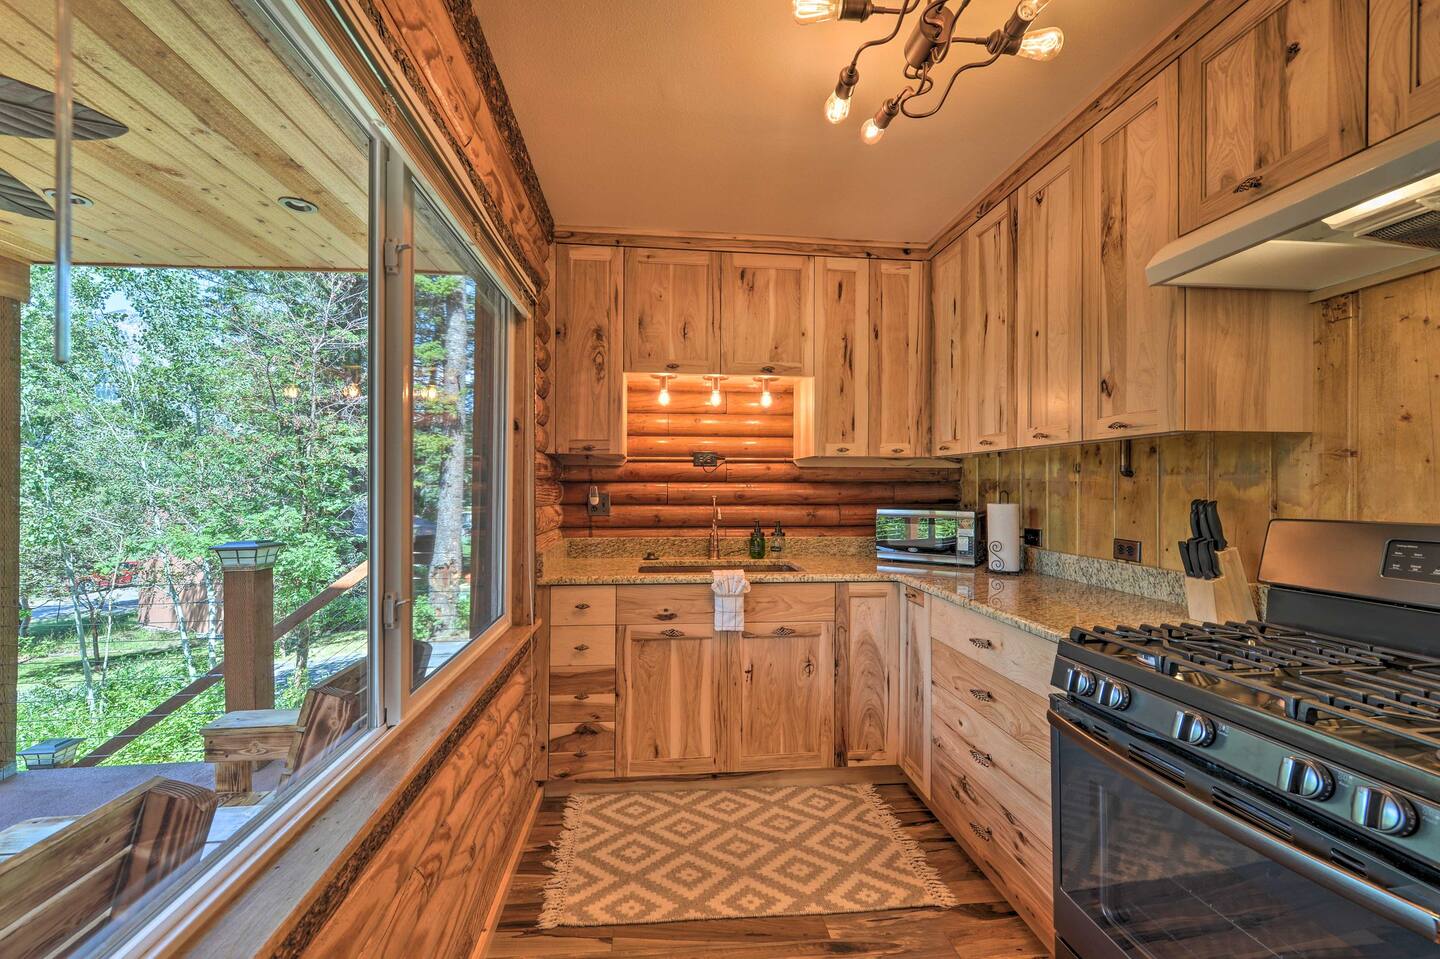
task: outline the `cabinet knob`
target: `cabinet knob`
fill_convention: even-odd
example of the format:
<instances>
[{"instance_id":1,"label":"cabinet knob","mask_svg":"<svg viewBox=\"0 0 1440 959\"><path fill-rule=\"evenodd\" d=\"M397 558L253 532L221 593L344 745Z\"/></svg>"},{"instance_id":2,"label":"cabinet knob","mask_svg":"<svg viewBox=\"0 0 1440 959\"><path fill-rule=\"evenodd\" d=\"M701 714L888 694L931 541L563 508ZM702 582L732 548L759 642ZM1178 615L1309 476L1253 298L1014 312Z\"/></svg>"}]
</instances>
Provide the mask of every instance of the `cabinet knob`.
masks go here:
<instances>
[{"instance_id":1,"label":"cabinet knob","mask_svg":"<svg viewBox=\"0 0 1440 959\"><path fill-rule=\"evenodd\" d=\"M577 610L586 610L590 608L590 604L586 603L578 603L573 607Z\"/></svg>"},{"instance_id":2,"label":"cabinet knob","mask_svg":"<svg viewBox=\"0 0 1440 959\"><path fill-rule=\"evenodd\" d=\"M1108 424L1107 429L1114 431L1118 431L1131 429L1133 425L1123 422L1117 421Z\"/></svg>"},{"instance_id":3,"label":"cabinet knob","mask_svg":"<svg viewBox=\"0 0 1440 959\"><path fill-rule=\"evenodd\" d=\"M968 690L974 699L980 702L994 702L994 697L992 693L983 689L973 688Z\"/></svg>"},{"instance_id":4,"label":"cabinet knob","mask_svg":"<svg viewBox=\"0 0 1440 959\"><path fill-rule=\"evenodd\" d=\"M987 827L983 827L975 823L969 823L970 828L976 837L981 840L986 842L990 842L992 838L992 831Z\"/></svg>"},{"instance_id":5,"label":"cabinet knob","mask_svg":"<svg viewBox=\"0 0 1440 959\"><path fill-rule=\"evenodd\" d=\"M1233 193L1238 194L1253 190L1259 189L1263 187L1263 179L1259 176L1250 176L1239 182L1233 190Z\"/></svg>"},{"instance_id":6,"label":"cabinet knob","mask_svg":"<svg viewBox=\"0 0 1440 959\"><path fill-rule=\"evenodd\" d=\"M678 617L678 614L674 612L661 612L656 615L656 619L662 621L672 621Z\"/></svg>"},{"instance_id":7,"label":"cabinet knob","mask_svg":"<svg viewBox=\"0 0 1440 959\"><path fill-rule=\"evenodd\" d=\"M590 648L588 644L581 643L574 646L574 650L578 652L585 652Z\"/></svg>"},{"instance_id":8,"label":"cabinet knob","mask_svg":"<svg viewBox=\"0 0 1440 959\"><path fill-rule=\"evenodd\" d=\"M973 749L969 750L972 760L983 767L989 768L993 766L993 759L990 754Z\"/></svg>"},{"instance_id":9,"label":"cabinet knob","mask_svg":"<svg viewBox=\"0 0 1440 959\"><path fill-rule=\"evenodd\" d=\"M993 643L991 640L977 637L970 637L969 641L975 648L985 650L993 649Z\"/></svg>"}]
</instances>

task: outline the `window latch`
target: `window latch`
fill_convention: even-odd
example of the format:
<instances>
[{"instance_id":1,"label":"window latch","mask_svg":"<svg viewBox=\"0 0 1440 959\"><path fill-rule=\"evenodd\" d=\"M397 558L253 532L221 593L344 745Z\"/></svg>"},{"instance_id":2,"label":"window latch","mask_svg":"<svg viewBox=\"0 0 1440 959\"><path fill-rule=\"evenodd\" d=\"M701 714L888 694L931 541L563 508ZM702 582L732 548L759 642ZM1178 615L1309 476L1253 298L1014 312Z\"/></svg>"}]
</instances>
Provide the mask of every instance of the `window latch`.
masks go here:
<instances>
[{"instance_id":1,"label":"window latch","mask_svg":"<svg viewBox=\"0 0 1440 959\"><path fill-rule=\"evenodd\" d=\"M398 275L400 271L400 257L406 251L412 249L412 244L399 242L390 238L385 238L383 246L384 268L387 275Z\"/></svg>"},{"instance_id":2,"label":"window latch","mask_svg":"<svg viewBox=\"0 0 1440 959\"><path fill-rule=\"evenodd\" d=\"M398 614L400 607L410 604L412 600L398 598L395 594L386 592L383 597L382 604L382 624L384 629L395 629L398 625Z\"/></svg>"}]
</instances>

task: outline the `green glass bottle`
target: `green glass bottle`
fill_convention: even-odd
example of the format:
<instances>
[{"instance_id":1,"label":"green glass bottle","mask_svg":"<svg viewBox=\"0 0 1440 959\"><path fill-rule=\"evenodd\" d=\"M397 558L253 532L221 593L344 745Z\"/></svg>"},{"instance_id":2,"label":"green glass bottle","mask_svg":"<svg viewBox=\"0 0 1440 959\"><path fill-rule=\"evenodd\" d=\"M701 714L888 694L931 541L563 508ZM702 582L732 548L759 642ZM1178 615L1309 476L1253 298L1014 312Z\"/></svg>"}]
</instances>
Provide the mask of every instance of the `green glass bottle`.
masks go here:
<instances>
[{"instance_id":1,"label":"green glass bottle","mask_svg":"<svg viewBox=\"0 0 1440 959\"><path fill-rule=\"evenodd\" d=\"M749 539L749 554L752 559L761 559L765 558L766 552L766 546L765 537L757 520Z\"/></svg>"}]
</instances>

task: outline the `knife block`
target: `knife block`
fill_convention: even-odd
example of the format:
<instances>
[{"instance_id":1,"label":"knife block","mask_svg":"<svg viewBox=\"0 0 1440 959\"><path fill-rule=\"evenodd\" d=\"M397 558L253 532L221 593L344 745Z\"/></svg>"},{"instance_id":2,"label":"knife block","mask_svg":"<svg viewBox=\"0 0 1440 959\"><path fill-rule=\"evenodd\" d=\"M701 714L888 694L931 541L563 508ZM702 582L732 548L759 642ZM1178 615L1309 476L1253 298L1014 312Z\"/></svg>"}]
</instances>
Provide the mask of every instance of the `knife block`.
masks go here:
<instances>
[{"instance_id":1,"label":"knife block","mask_svg":"<svg viewBox=\"0 0 1440 959\"><path fill-rule=\"evenodd\" d=\"M1221 623L1232 621L1244 622L1258 619L1251 588L1238 550L1232 547L1216 553L1220 576L1212 580L1188 577L1184 580L1189 617L1198 622Z\"/></svg>"}]
</instances>

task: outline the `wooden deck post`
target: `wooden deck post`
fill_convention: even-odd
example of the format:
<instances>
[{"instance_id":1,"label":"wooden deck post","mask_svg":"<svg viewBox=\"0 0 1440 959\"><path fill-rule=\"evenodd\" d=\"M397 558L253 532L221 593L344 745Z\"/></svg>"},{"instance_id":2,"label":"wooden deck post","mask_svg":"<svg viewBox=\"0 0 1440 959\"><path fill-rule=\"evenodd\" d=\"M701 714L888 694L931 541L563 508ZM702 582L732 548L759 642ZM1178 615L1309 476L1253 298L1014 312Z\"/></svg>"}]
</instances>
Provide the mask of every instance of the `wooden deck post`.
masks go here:
<instances>
[{"instance_id":1,"label":"wooden deck post","mask_svg":"<svg viewBox=\"0 0 1440 959\"><path fill-rule=\"evenodd\" d=\"M275 676L273 587L273 566L283 544L272 541L244 541L223 544L212 548L220 558L223 574L223 611L225 712L274 708Z\"/></svg>"},{"instance_id":2,"label":"wooden deck post","mask_svg":"<svg viewBox=\"0 0 1440 959\"><path fill-rule=\"evenodd\" d=\"M20 360L20 307L29 297L29 265L0 257L0 778L4 778L16 760L17 732L19 603L19 464Z\"/></svg>"}]
</instances>

